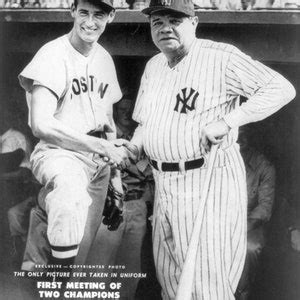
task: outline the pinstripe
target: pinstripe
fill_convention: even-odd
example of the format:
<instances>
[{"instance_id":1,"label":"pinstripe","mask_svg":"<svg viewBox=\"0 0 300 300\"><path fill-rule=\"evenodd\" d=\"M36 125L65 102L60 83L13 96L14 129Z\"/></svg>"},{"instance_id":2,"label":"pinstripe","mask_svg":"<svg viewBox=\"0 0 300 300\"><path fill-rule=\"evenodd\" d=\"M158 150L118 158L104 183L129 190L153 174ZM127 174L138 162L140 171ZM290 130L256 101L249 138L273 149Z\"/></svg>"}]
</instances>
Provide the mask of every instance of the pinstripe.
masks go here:
<instances>
[{"instance_id":1,"label":"pinstripe","mask_svg":"<svg viewBox=\"0 0 300 300\"><path fill-rule=\"evenodd\" d=\"M193 78L195 78L196 68L197 64L196 57L198 57L198 52L191 51L191 57L189 61L189 63L187 67L187 72L185 85L187 85L190 83L188 82L193 82ZM194 148L192 137L192 132L193 122L190 122L188 117L185 120L185 125L183 126L185 129L185 134L189 135L187 137L187 139L188 143L185 143L185 158L188 154L188 147L192 146ZM193 48L195 48L197 46L195 42L193 44ZM195 114L193 112L193 119ZM194 153L195 153L194 149L193 152Z\"/></svg>"},{"instance_id":2,"label":"pinstripe","mask_svg":"<svg viewBox=\"0 0 300 300\"><path fill-rule=\"evenodd\" d=\"M184 261L185 255L183 249L183 247L181 233L183 227L181 227L179 216L180 215L179 210L179 200L182 200L178 198L178 195L177 198L175 202L176 208L177 212L176 210L177 215L176 216L176 221L178 232L177 231L178 237L178 241L176 244L180 249L180 257L178 254L179 261L182 263ZM178 178L176 178L176 192L177 196L178 194L179 189Z\"/></svg>"},{"instance_id":3,"label":"pinstripe","mask_svg":"<svg viewBox=\"0 0 300 300\"><path fill-rule=\"evenodd\" d=\"M160 141L164 141L165 140L165 136L164 136L167 131L166 131L165 127L162 128L160 127L166 124L164 120L166 112L169 111L168 102L166 101L162 101L162 103L157 103L157 108L160 104L162 107L160 115L157 112L157 117L156 126L153 130L158 132L161 130L163 133L162 139L160 139ZM159 144L158 140L152 140L153 145L155 143L157 144L154 148L158 149L157 157L168 157L168 153L165 144L161 142ZM168 80L170 81L167 81L167 87L165 90L161 89L163 90L165 94L171 89L173 88L173 84L172 80ZM163 93L162 95L160 95L159 99L163 99L166 97Z\"/></svg>"},{"instance_id":4,"label":"pinstripe","mask_svg":"<svg viewBox=\"0 0 300 300\"><path fill-rule=\"evenodd\" d=\"M206 124L222 118L236 108L239 104L239 95L251 96L261 86L261 82L269 82L274 74L257 63L251 64L249 59L232 46L207 40L196 40L187 56L174 68L170 69L163 54L159 54L150 60L146 68L133 117L143 123L144 131L144 150L151 159L166 161L190 160L198 157L202 154L199 146L201 130ZM195 267L195 282L192 299L201 300L234 300L234 292L243 266L246 242L245 234L246 206L245 202L246 191L244 167L236 146L237 130L231 130L219 149L211 183L206 210L203 214L203 225L201 230ZM156 193L154 216L153 239L154 255L158 278L162 286L164 299L174 299L181 270L183 265L199 203L205 200L200 197L206 170L205 166L200 169L186 171L185 173L176 172L168 173L155 171ZM194 110L187 109L185 114L181 110L183 105L180 101L178 111L174 110L178 96L182 98L185 87L188 95L192 88L198 95ZM262 101L268 101L271 87L263 89Z\"/></svg>"},{"instance_id":5,"label":"pinstripe","mask_svg":"<svg viewBox=\"0 0 300 300\"><path fill-rule=\"evenodd\" d=\"M227 299L230 299L230 295L228 285L228 276L229 272L227 264L228 261L231 261L231 249L232 251L230 235L227 233L230 232L230 222L228 222L228 218L229 210L228 212L229 204L229 188L228 190L229 184L228 185L229 175L229 170L230 169L226 168L226 175L228 175L224 177L224 180L226 180L226 184L224 185L224 189L222 192L222 197L221 199L225 201L226 206L225 213L225 218L224 223L221 224L225 224L224 241L224 243L222 249L224 249L222 257L223 259L223 264L225 271L226 272L224 277L223 278L223 283L225 284L226 292ZM229 260L228 258L229 255Z\"/></svg>"},{"instance_id":6,"label":"pinstripe","mask_svg":"<svg viewBox=\"0 0 300 300\"><path fill-rule=\"evenodd\" d=\"M243 252L244 254L246 250L245 241L246 243L246 230L245 221L243 224L242 222L246 217L246 200L245 202L246 196L244 195L239 195L239 197L240 201L238 203L240 207L240 214L244 214L244 215L241 219L240 233L240 237L236 240L240 243L236 246L238 247L242 247L242 250L238 252L240 256L240 263L235 265L236 269L233 278L238 278L234 280L232 281L235 281L235 286L237 286L239 277L242 271L241 265L242 267L242 263L244 260ZM236 164L240 166L239 170L244 170L240 167L242 167L242 160L240 156L236 151L232 155L236 162ZM239 193L243 193L241 192L245 190L245 188L240 186L242 182L239 182L239 190L238 188ZM239 241L242 241L244 238L244 244Z\"/></svg>"},{"instance_id":7,"label":"pinstripe","mask_svg":"<svg viewBox=\"0 0 300 300\"><path fill-rule=\"evenodd\" d=\"M154 109L155 113L154 114L154 119L152 123L152 127L149 132L151 132L150 145L149 145L152 150L155 157L160 157L159 152L159 144L155 145L154 143L157 143L157 139L155 139L155 134L156 132L157 134L160 123L159 117L162 118L162 116L163 110L167 102L161 103L160 99L164 99L163 94L169 89L164 89L163 85L162 84L159 88L156 103L155 101ZM160 72L161 76L161 80L167 75L165 74L166 70L162 70L164 71ZM158 112L158 108L163 104L162 108L161 117ZM168 84L170 85L171 82L169 80Z\"/></svg>"},{"instance_id":8,"label":"pinstripe","mask_svg":"<svg viewBox=\"0 0 300 300\"><path fill-rule=\"evenodd\" d=\"M216 286L215 293L216 291L216 299L218 299L219 298L218 293L218 288L217 269L217 264L216 259L217 259L216 255L217 247L216 248L217 236L218 234L215 227L216 225L214 221L213 224L213 236L212 234L213 241L212 248L213 254L214 270L216 271L214 274L215 279L214 286ZM214 201L213 204L213 211L212 218L216 218L214 219L217 220L219 219L219 210L216 210L216 202L218 201ZM217 189L216 183L217 179L217 172L214 177L213 185L213 189L216 193Z\"/></svg>"},{"instance_id":9,"label":"pinstripe","mask_svg":"<svg viewBox=\"0 0 300 300\"><path fill-rule=\"evenodd\" d=\"M176 293L176 288L174 288L173 283L173 281L171 277L171 273L172 274L176 275L175 274L174 270L172 270L170 269L174 269L175 265L173 262L172 264L170 259L169 262L169 267L168 271L167 275L168 273L169 284L171 288L173 294L175 295Z\"/></svg>"},{"instance_id":10,"label":"pinstripe","mask_svg":"<svg viewBox=\"0 0 300 300\"><path fill-rule=\"evenodd\" d=\"M166 274L165 266L166 252L166 251L165 248L163 252L162 250L163 256L163 258L161 262L162 268L162 273L165 274ZM168 290L168 287L166 281L167 277L166 276L162 276L163 285L163 289ZM166 243L165 242L163 246L165 246Z\"/></svg>"},{"instance_id":11,"label":"pinstripe","mask_svg":"<svg viewBox=\"0 0 300 300\"><path fill-rule=\"evenodd\" d=\"M219 209L220 214L219 231L219 245L220 249L226 249L221 245L223 245L222 240L222 236L224 236L222 233L223 229L224 230L222 219L222 213L226 215L226 210L223 209L222 204L222 200L220 199L224 199L222 196L223 185L224 177L224 171L223 169L220 178L219 197ZM224 265L222 259L222 253L223 252L219 251L219 258L217 258L218 264L220 267L221 273L218 279L219 280L221 284L220 289L220 295L225 295L226 285L224 282L224 280L226 277L224 271Z\"/></svg>"}]
</instances>

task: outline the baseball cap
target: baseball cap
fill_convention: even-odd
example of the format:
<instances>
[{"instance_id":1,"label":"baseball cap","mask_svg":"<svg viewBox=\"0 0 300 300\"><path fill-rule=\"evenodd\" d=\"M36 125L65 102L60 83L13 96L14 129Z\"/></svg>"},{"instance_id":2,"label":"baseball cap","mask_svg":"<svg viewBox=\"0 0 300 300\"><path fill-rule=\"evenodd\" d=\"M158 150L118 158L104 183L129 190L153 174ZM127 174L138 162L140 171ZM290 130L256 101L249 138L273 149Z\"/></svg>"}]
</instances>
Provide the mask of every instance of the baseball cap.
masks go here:
<instances>
[{"instance_id":1,"label":"baseball cap","mask_svg":"<svg viewBox=\"0 0 300 300\"><path fill-rule=\"evenodd\" d=\"M150 3L149 7L142 10L142 14L143 13L147 15L150 15L156 12L161 11L169 10L170 11L182 13L188 16L195 16L194 7L192 0L151 0Z\"/></svg>"},{"instance_id":2,"label":"baseball cap","mask_svg":"<svg viewBox=\"0 0 300 300\"><path fill-rule=\"evenodd\" d=\"M108 10L113 10L115 9L113 5L113 0L98 0L100 4L101 3L104 7L108 8Z\"/></svg>"}]
</instances>

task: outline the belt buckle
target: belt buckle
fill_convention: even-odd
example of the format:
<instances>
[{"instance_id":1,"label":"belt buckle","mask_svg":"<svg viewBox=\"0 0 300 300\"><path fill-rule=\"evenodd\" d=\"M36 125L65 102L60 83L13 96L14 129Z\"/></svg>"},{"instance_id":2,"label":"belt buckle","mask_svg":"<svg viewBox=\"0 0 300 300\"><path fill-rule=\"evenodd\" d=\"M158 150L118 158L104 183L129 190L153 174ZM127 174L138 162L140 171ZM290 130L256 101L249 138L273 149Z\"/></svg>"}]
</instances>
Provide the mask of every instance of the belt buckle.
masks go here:
<instances>
[{"instance_id":1,"label":"belt buckle","mask_svg":"<svg viewBox=\"0 0 300 300\"><path fill-rule=\"evenodd\" d=\"M184 174L186 170L185 167L185 161L183 160L179 160L178 164L179 168L179 172L182 174Z\"/></svg>"}]
</instances>

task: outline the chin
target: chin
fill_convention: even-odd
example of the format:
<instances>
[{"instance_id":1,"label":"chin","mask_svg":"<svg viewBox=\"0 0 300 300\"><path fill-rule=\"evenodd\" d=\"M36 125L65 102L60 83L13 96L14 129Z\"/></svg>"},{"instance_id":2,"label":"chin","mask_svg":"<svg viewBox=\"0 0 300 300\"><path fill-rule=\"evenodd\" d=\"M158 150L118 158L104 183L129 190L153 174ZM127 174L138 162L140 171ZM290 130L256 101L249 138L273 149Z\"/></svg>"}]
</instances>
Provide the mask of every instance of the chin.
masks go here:
<instances>
[{"instance_id":1,"label":"chin","mask_svg":"<svg viewBox=\"0 0 300 300\"><path fill-rule=\"evenodd\" d=\"M101 35L97 33L89 34L84 33L86 32L81 32L81 36L80 36L83 41L88 43L92 43L97 42L100 36Z\"/></svg>"},{"instance_id":2,"label":"chin","mask_svg":"<svg viewBox=\"0 0 300 300\"><path fill-rule=\"evenodd\" d=\"M98 36L96 37L83 36L82 39L84 42L89 43L93 43L97 42L99 38Z\"/></svg>"},{"instance_id":3,"label":"chin","mask_svg":"<svg viewBox=\"0 0 300 300\"><path fill-rule=\"evenodd\" d=\"M164 43L160 43L157 45L159 49L163 52L172 52L177 50L178 48L179 50L179 45L176 43L169 43L171 42L167 43L163 42Z\"/></svg>"},{"instance_id":4,"label":"chin","mask_svg":"<svg viewBox=\"0 0 300 300\"><path fill-rule=\"evenodd\" d=\"M160 48L161 52L166 53L172 53L178 50L178 47L162 47Z\"/></svg>"}]
</instances>

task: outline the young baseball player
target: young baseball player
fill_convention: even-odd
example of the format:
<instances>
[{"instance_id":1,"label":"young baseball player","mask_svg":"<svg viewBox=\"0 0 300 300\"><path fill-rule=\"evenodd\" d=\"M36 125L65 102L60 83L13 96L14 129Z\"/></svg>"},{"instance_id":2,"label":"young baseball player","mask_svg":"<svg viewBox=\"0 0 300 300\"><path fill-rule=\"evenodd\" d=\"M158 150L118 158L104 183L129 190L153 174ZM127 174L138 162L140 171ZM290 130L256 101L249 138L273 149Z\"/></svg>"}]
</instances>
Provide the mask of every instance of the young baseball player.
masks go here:
<instances>
[{"instance_id":1,"label":"young baseball player","mask_svg":"<svg viewBox=\"0 0 300 300\"><path fill-rule=\"evenodd\" d=\"M279 74L249 57L231 45L196 38L195 34L198 21L191 0L152 0L149 7L142 11L149 17L152 39L161 52L150 60L146 66L142 79L133 117L139 123L130 145L140 151L144 150L152 163L156 187L153 223L153 238L154 256L159 280L162 287L162 299L174 299L189 244L197 209L201 201L207 201L200 234L196 260L190 272L195 268L194 287L192 293L193 299L214 300L232 300L243 268L246 249L246 231L247 197L244 165L236 141L239 126L265 118L278 110L294 98L295 91L292 85ZM208 159L211 144L219 144L216 160L214 165L207 199L200 199L201 191L206 173ZM248 101L239 106L239 95L247 97Z\"/></svg>"},{"instance_id":2,"label":"young baseball player","mask_svg":"<svg viewBox=\"0 0 300 300\"><path fill-rule=\"evenodd\" d=\"M46 212L48 221L47 235L51 246L53 263L63 263L69 265L77 254L79 245L83 235L89 206L93 200L99 202L99 219L104 204L109 176L108 164L117 164L124 156L124 150L117 148L104 138L99 138L86 134L95 131L110 138L115 137L112 115L112 105L121 98L121 94L113 61L109 54L97 41L105 29L107 24L113 21L115 13L111 0L76 0L71 8L71 14L74 21L72 31L48 43L41 48L19 76L20 84L26 91L29 110L29 123L33 132L40 140L31 157L32 169L35 176L46 188L48 192L40 205ZM103 161L102 156L107 162Z\"/></svg>"}]
</instances>

